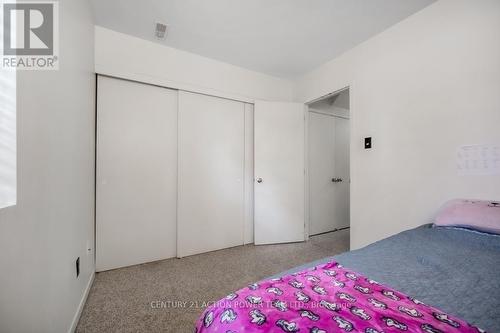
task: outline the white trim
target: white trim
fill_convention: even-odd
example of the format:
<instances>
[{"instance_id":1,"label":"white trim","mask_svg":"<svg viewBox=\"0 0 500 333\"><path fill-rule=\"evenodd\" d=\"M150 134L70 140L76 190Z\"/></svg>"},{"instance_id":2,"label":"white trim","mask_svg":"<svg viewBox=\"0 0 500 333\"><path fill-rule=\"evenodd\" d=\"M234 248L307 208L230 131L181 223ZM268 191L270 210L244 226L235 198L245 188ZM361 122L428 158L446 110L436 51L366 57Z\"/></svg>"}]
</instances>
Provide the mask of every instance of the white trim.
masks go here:
<instances>
[{"instance_id":1,"label":"white trim","mask_svg":"<svg viewBox=\"0 0 500 333\"><path fill-rule=\"evenodd\" d=\"M332 113L330 113L314 109L310 108L309 107L309 112L323 115L328 116L339 118L345 119L349 120L351 118L343 116Z\"/></svg>"},{"instance_id":2,"label":"white trim","mask_svg":"<svg viewBox=\"0 0 500 333\"><path fill-rule=\"evenodd\" d=\"M201 86L165 79L164 78L143 73L126 72L120 69L114 70L108 66L104 66L99 64L95 64L95 70L96 74L133 81L154 85L162 87L180 90L217 97L254 104L255 99L247 96L229 93L208 87Z\"/></svg>"},{"instance_id":3,"label":"white trim","mask_svg":"<svg viewBox=\"0 0 500 333\"><path fill-rule=\"evenodd\" d=\"M308 110L309 108L307 104L304 104L304 166L304 191L305 189L304 198L304 204L305 202L304 211L304 240L307 241L309 240L310 232L310 198L309 194L310 192L309 169L309 114Z\"/></svg>"},{"instance_id":4,"label":"white trim","mask_svg":"<svg viewBox=\"0 0 500 333\"><path fill-rule=\"evenodd\" d=\"M68 331L68 333L72 333L76 331L77 326L84 307L87 299L95 277L95 272L92 272L92 274L84 291L84 293L77 310L73 319L70 327Z\"/></svg>"},{"instance_id":5,"label":"white trim","mask_svg":"<svg viewBox=\"0 0 500 333\"><path fill-rule=\"evenodd\" d=\"M353 90L355 90L353 82L333 92L304 103L307 111L324 115L351 120L349 122L349 168L350 180L349 178L350 196L349 201L350 201L349 224L347 228L351 229L352 193L352 186L351 186L353 163L352 164L353 148L353 144L352 117L354 108L353 101ZM349 117L340 116L332 113L328 113L310 108L309 105L313 103L330 97L338 94L349 89ZM306 132L305 143L305 151L306 161L305 165L307 185L306 188L306 205L305 210L307 211L306 224L307 241L309 239L310 199L309 176L309 137L308 132ZM351 245L353 237L353 232L350 231L350 237ZM309 128L308 117L306 117L306 128Z\"/></svg>"},{"instance_id":6,"label":"white trim","mask_svg":"<svg viewBox=\"0 0 500 333\"><path fill-rule=\"evenodd\" d=\"M245 212L244 235L244 245L254 243L254 177L255 179L254 170L254 153L253 149L254 141L254 104L244 103L244 110L245 113L244 122L245 149L244 154L244 174L243 178L244 182L244 197Z\"/></svg>"},{"instance_id":7,"label":"white trim","mask_svg":"<svg viewBox=\"0 0 500 333\"><path fill-rule=\"evenodd\" d=\"M349 90L350 86L348 85L335 91L321 96L310 101L305 103L307 105L309 105L318 101L337 95L346 90Z\"/></svg>"}]
</instances>

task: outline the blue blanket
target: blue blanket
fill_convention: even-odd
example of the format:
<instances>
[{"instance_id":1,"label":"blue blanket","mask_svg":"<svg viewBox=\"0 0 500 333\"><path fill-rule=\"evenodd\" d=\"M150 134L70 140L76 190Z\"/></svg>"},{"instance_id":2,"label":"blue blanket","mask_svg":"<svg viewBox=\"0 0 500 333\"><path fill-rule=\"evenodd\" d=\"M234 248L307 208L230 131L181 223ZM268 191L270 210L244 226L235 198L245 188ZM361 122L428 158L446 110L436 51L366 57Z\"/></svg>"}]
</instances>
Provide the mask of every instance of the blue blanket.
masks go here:
<instances>
[{"instance_id":1,"label":"blue blanket","mask_svg":"<svg viewBox=\"0 0 500 333\"><path fill-rule=\"evenodd\" d=\"M285 275L324 263L333 259L347 267L381 283L414 297L445 312L463 319L489 332L500 332L500 236L453 228L436 228L429 224L403 232L360 249L312 262L279 274L277 276Z\"/></svg>"}]
</instances>

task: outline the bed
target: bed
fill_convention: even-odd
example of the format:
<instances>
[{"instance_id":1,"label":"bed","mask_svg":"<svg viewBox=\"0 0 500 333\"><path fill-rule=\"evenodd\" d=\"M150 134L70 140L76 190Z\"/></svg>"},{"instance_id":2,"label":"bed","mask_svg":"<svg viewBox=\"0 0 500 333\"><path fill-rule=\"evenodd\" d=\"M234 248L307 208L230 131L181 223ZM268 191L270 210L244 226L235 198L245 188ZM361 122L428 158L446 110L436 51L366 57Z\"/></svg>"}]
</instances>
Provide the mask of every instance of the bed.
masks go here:
<instances>
[{"instance_id":1,"label":"bed","mask_svg":"<svg viewBox=\"0 0 500 333\"><path fill-rule=\"evenodd\" d=\"M353 270L438 308L463 319L489 332L500 332L500 235L478 232L461 228L448 228L434 227L430 223L417 228L408 230L360 249L316 261L279 274L285 275L334 260Z\"/></svg>"},{"instance_id":2,"label":"bed","mask_svg":"<svg viewBox=\"0 0 500 333\"><path fill-rule=\"evenodd\" d=\"M458 228L435 227L429 224L403 232L360 249L312 262L278 274L264 281L278 281L283 277L289 277L297 273L334 262L341 265L336 268L344 267L365 277L366 281L373 281L392 288L397 292L413 297L423 304L427 304L445 313L461 319L465 323L476 326L472 331L500 332L500 235L496 235ZM322 330L314 326L309 326L299 332L341 332L346 331L381 332L381 330L367 328L362 330L353 329L338 322L343 329L330 328ZM198 332L235 332L239 330L206 329L207 315L213 315L208 308L200 319L197 328ZM298 327L278 325L283 330L255 330L255 332L279 331L292 332L299 331ZM386 327L383 332L416 331L415 329L400 327ZM442 332L455 330L439 329L429 324L429 329L420 329L421 332ZM248 288L256 288L262 281ZM246 332L253 331L242 329Z\"/></svg>"}]
</instances>

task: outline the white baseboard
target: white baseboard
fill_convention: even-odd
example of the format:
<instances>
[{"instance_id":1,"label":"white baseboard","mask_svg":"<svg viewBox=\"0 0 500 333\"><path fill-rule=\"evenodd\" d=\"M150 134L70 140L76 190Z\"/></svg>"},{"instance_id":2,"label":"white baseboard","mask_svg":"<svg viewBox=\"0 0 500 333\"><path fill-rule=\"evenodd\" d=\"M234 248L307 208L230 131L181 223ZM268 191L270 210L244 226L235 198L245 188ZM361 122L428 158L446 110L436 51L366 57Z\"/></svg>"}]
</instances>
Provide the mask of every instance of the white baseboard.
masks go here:
<instances>
[{"instance_id":1,"label":"white baseboard","mask_svg":"<svg viewBox=\"0 0 500 333\"><path fill-rule=\"evenodd\" d=\"M95 277L95 272L92 272L92 274L86 287L84 293L77 310L73 319L69 330L68 333L72 333L75 332L78 323L84 307L88 296Z\"/></svg>"}]
</instances>

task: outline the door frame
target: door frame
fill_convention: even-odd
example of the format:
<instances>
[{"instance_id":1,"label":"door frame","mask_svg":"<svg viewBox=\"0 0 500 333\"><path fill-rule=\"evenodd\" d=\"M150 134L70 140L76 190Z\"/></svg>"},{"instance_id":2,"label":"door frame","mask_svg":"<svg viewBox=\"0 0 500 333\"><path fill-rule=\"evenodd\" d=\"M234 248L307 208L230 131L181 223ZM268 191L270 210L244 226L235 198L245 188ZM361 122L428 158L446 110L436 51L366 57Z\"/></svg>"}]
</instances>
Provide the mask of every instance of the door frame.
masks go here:
<instances>
[{"instance_id":1,"label":"door frame","mask_svg":"<svg viewBox=\"0 0 500 333\"><path fill-rule=\"evenodd\" d=\"M309 153L309 115L310 105L316 102L341 93L347 90L349 91L349 179L349 229L351 225L352 197L352 189L351 185L352 173L352 166L353 136L352 132L353 110L353 96L352 91L353 83L345 86L330 93L321 96L304 103L305 105L305 155L305 214L305 241L309 240L310 236L310 194Z\"/></svg>"}]
</instances>

